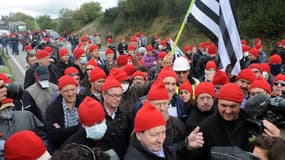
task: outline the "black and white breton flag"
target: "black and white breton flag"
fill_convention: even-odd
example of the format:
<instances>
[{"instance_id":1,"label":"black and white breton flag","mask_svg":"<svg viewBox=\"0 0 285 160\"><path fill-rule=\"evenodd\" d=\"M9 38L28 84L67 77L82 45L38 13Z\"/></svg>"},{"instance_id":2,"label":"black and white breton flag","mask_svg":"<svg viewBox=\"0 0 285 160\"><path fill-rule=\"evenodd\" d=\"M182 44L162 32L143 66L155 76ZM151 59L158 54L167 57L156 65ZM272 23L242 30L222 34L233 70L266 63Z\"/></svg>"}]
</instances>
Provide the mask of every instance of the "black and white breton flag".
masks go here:
<instances>
[{"instance_id":1,"label":"black and white breton flag","mask_svg":"<svg viewBox=\"0 0 285 160\"><path fill-rule=\"evenodd\" d=\"M189 20L198 26L201 31L205 33L218 47L218 53L222 63L223 69L224 71L229 64L232 66L232 74L237 75L240 70L240 65L239 61L242 57L242 49L241 45L240 38L234 15L233 16L231 0L195 0L191 12L189 16Z\"/></svg>"}]
</instances>

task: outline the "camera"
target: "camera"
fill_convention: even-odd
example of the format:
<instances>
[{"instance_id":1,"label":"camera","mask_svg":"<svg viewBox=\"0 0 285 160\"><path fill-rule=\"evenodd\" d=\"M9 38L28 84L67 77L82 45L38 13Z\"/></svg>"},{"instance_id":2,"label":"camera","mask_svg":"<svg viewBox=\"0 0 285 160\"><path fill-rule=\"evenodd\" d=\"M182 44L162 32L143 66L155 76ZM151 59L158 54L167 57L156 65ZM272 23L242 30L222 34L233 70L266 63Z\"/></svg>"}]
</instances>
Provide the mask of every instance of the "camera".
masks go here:
<instances>
[{"instance_id":1,"label":"camera","mask_svg":"<svg viewBox=\"0 0 285 160\"><path fill-rule=\"evenodd\" d=\"M247 121L250 127L250 131L249 131L251 135L255 135L257 136L262 134L264 129L263 125L262 120L267 120L274 124L279 128L285 128L285 97L283 96L270 98L265 95L259 94L247 100L246 104L245 105L245 111L248 115L249 117Z\"/></svg>"},{"instance_id":2,"label":"camera","mask_svg":"<svg viewBox=\"0 0 285 160\"><path fill-rule=\"evenodd\" d=\"M8 98L15 99L21 99L23 94L24 89L22 87L20 84L13 82L12 83L5 85L1 86L4 87L8 88L7 89L7 93L6 97Z\"/></svg>"}]
</instances>

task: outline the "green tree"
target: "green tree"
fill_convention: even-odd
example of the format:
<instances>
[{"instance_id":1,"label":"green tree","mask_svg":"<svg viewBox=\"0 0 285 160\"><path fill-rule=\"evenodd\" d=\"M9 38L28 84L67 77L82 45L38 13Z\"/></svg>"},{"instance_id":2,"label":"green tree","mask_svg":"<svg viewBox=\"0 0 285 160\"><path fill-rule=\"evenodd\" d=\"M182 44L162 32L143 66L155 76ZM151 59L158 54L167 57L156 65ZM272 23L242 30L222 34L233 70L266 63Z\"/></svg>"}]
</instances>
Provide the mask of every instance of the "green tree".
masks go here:
<instances>
[{"instance_id":1,"label":"green tree","mask_svg":"<svg viewBox=\"0 0 285 160\"><path fill-rule=\"evenodd\" d=\"M80 10L81 14L85 14L84 19L82 19L82 22L85 24L91 23L92 22L98 18L99 17L103 15L102 8L100 5L100 3L96 2L90 2L88 3L84 3L80 6Z\"/></svg>"},{"instance_id":2,"label":"green tree","mask_svg":"<svg viewBox=\"0 0 285 160\"><path fill-rule=\"evenodd\" d=\"M55 29L56 27L56 23L49 17L51 16L45 15L41 16L40 15L38 19L37 17L37 22L39 25L41 29Z\"/></svg>"},{"instance_id":3,"label":"green tree","mask_svg":"<svg viewBox=\"0 0 285 160\"><path fill-rule=\"evenodd\" d=\"M69 9L61 9L60 12L60 14L58 22L57 30L60 32L66 31L70 33L71 32L75 31L75 25L74 27L73 17L74 11L73 11Z\"/></svg>"}]
</instances>

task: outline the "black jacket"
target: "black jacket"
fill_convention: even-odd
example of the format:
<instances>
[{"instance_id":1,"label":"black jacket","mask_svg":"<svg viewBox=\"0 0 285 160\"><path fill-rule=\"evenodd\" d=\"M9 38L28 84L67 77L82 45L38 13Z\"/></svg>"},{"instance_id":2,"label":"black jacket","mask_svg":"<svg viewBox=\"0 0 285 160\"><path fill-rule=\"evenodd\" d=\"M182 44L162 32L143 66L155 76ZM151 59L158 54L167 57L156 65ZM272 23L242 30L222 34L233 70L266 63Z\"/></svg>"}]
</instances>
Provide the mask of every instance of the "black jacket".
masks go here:
<instances>
[{"instance_id":1,"label":"black jacket","mask_svg":"<svg viewBox=\"0 0 285 160\"><path fill-rule=\"evenodd\" d=\"M205 143L204 142L203 148L191 151L187 149L185 145L181 146L178 150L177 155L177 159L182 160L189 160L187 159L196 160L205 160L210 159L210 151L212 147L217 146L236 146L246 151L250 151L251 147L251 143L248 142L250 136L248 132L249 128L247 127L249 126L243 113L240 112L238 119L233 121L228 122L221 118L218 112L217 112L209 117L200 124L200 130L203 134L204 139Z\"/></svg>"},{"instance_id":2,"label":"black jacket","mask_svg":"<svg viewBox=\"0 0 285 160\"><path fill-rule=\"evenodd\" d=\"M103 151L106 151L110 149L113 149L122 160L124 154L126 150L126 148L124 148L124 142L121 141L121 136L117 129L108 127L108 128L103 138L99 140L94 140L86 138L86 132L84 128L80 127L80 129L69 138L67 140L63 145L64 146L67 144L73 143L82 144L86 145L92 148L94 147L98 148Z\"/></svg>"},{"instance_id":3,"label":"black jacket","mask_svg":"<svg viewBox=\"0 0 285 160\"><path fill-rule=\"evenodd\" d=\"M146 150L141 144L135 136L132 136L130 141L130 145L129 146L126 154L124 158L124 160L172 160L171 154L165 149L164 150L165 156L166 156L165 158L159 157L153 153L149 151Z\"/></svg>"},{"instance_id":4,"label":"black jacket","mask_svg":"<svg viewBox=\"0 0 285 160\"><path fill-rule=\"evenodd\" d=\"M64 128L64 113L62 105L62 101L63 97L61 95L47 108L46 113L46 120L45 120L47 135L48 133L48 138L52 146L53 151L54 150L59 149L62 144L73 134L78 130L79 125L67 128ZM81 102L81 99L77 97L76 100L75 107L78 107ZM55 123L57 123L62 127L60 128L56 128L52 125Z\"/></svg>"}]
</instances>

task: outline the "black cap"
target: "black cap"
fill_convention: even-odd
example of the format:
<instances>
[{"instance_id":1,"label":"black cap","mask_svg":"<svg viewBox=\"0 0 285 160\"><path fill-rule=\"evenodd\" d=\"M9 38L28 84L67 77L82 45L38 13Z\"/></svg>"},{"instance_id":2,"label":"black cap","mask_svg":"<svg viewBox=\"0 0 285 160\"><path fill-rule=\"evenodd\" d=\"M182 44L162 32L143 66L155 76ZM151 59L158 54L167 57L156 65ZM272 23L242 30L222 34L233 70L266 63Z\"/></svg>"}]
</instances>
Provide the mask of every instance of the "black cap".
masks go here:
<instances>
[{"instance_id":1,"label":"black cap","mask_svg":"<svg viewBox=\"0 0 285 160\"><path fill-rule=\"evenodd\" d=\"M35 73L37 75L39 79L40 80L49 80L49 72L47 67L39 66L37 68L36 66Z\"/></svg>"}]
</instances>

